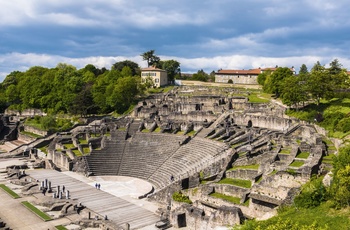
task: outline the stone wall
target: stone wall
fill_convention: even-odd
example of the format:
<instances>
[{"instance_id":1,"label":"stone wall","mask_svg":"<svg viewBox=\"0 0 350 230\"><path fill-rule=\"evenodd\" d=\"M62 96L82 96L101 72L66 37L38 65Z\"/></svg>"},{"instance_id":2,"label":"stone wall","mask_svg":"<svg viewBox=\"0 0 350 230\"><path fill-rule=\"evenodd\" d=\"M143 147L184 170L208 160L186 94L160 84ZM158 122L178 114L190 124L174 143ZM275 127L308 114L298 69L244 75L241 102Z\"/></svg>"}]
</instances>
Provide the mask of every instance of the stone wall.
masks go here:
<instances>
[{"instance_id":1,"label":"stone wall","mask_svg":"<svg viewBox=\"0 0 350 230\"><path fill-rule=\"evenodd\" d=\"M48 131L41 130L31 126L24 125L23 128L24 126L24 131L33 133L38 135L43 136L43 137L48 135Z\"/></svg>"},{"instance_id":2,"label":"stone wall","mask_svg":"<svg viewBox=\"0 0 350 230\"><path fill-rule=\"evenodd\" d=\"M69 157L64 154L64 153L53 150L49 150L47 155L47 159L53 160L51 161L56 165L61 168L63 168L70 171L71 170L73 165Z\"/></svg>"},{"instance_id":3,"label":"stone wall","mask_svg":"<svg viewBox=\"0 0 350 230\"><path fill-rule=\"evenodd\" d=\"M295 122L291 119L284 118L273 116L261 116L246 114L237 113L233 113L233 118L235 123L239 125L246 126L248 126L248 123L255 127L265 128L273 130L277 130L284 131L288 129Z\"/></svg>"},{"instance_id":4,"label":"stone wall","mask_svg":"<svg viewBox=\"0 0 350 230\"><path fill-rule=\"evenodd\" d=\"M255 180L255 179L258 175L258 170L244 169L235 169L237 170L226 171L226 177L229 178L239 178L247 180Z\"/></svg>"},{"instance_id":5,"label":"stone wall","mask_svg":"<svg viewBox=\"0 0 350 230\"><path fill-rule=\"evenodd\" d=\"M22 111L14 110L10 110L6 109L5 112L5 114L11 115L13 114L17 114L15 115L20 116L31 117L36 115L40 116L44 116L48 115L39 109L26 109Z\"/></svg>"}]
</instances>

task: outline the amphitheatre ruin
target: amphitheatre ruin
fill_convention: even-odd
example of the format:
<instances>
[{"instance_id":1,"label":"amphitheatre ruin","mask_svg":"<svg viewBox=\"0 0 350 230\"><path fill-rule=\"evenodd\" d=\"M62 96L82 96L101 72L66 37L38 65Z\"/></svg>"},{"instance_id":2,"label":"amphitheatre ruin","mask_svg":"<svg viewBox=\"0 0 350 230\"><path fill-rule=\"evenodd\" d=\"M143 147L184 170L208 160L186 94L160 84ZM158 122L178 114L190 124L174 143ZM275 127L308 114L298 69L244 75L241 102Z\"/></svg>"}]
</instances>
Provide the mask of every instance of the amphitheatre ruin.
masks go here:
<instances>
[{"instance_id":1,"label":"amphitheatre ruin","mask_svg":"<svg viewBox=\"0 0 350 230\"><path fill-rule=\"evenodd\" d=\"M275 215L279 206L292 203L294 196L300 192L300 187L311 178L312 174L324 174L330 166L321 162L323 156L332 151L324 130L313 124L307 123L285 115L286 108L281 104L271 101L267 103L251 103L248 99L249 89L195 86L176 86L167 93L154 94L139 102L131 113L122 117L88 117L86 125L77 125L67 132L39 134L44 137L32 138L17 131L25 129L21 121L26 114L15 114L9 111L1 117L0 126L4 152L0 154L2 163L17 160L21 162L3 167L0 180L24 199L28 199L40 209L50 215L57 225L62 225L69 229L165 229L169 228L202 229L222 229L242 223L246 219L266 219ZM1 216L3 222L11 229L11 223ZM123 186L131 186L124 194ZM33 116L36 111L29 111L28 116ZM176 195L181 197L180 201L173 198ZM113 195L113 191L123 195ZM184 197L187 202L180 202Z\"/></svg>"}]
</instances>

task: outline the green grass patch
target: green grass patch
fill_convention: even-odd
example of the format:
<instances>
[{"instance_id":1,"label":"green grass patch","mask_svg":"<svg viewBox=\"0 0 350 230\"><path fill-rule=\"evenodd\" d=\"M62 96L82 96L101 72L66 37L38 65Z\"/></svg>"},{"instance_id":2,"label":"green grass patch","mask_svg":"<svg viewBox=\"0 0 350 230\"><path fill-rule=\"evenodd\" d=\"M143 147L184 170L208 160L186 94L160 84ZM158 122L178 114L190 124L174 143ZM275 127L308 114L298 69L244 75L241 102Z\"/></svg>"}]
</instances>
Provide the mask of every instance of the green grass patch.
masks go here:
<instances>
[{"instance_id":1,"label":"green grass patch","mask_svg":"<svg viewBox=\"0 0 350 230\"><path fill-rule=\"evenodd\" d=\"M249 102L254 103L267 103L271 100L267 99L264 95L263 97L262 94L259 94L251 93L248 97Z\"/></svg>"},{"instance_id":2,"label":"green grass patch","mask_svg":"<svg viewBox=\"0 0 350 230\"><path fill-rule=\"evenodd\" d=\"M37 215L42 219L45 221L49 221L53 219L48 215L37 208L33 205L27 201L24 201L20 203L23 205L31 211Z\"/></svg>"},{"instance_id":3,"label":"green grass patch","mask_svg":"<svg viewBox=\"0 0 350 230\"><path fill-rule=\"evenodd\" d=\"M272 172L268 174L270 176L275 175L278 171L277 170L273 170Z\"/></svg>"},{"instance_id":4,"label":"green grass patch","mask_svg":"<svg viewBox=\"0 0 350 230\"><path fill-rule=\"evenodd\" d=\"M322 159L322 163L332 164L333 162L333 158L336 156L334 154L330 154L326 156L323 156Z\"/></svg>"},{"instance_id":5,"label":"green grass patch","mask_svg":"<svg viewBox=\"0 0 350 230\"><path fill-rule=\"evenodd\" d=\"M240 204L240 200L242 200L238 197L229 196L224 194L218 193L214 192L216 193L211 193L210 196L224 200L235 204Z\"/></svg>"},{"instance_id":6,"label":"green grass patch","mask_svg":"<svg viewBox=\"0 0 350 230\"><path fill-rule=\"evenodd\" d=\"M74 149L76 150L71 150L75 156L79 157L83 155L78 149Z\"/></svg>"},{"instance_id":7,"label":"green grass patch","mask_svg":"<svg viewBox=\"0 0 350 230\"><path fill-rule=\"evenodd\" d=\"M246 188L251 188L252 184L252 182L250 180L236 179L229 178L225 178L221 180L217 183L220 184L227 184L241 187Z\"/></svg>"},{"instance_id":8,"label":"green grass patch","mask_svg":"<svg viewBox=\"0 0 350 230\"><path fill-rule=\"evenodd\" d=\"M308 152L302 152L298 154L297 154L296 158L308 159L307 158L309 157L310 153Z\"/></svg>"},{"instance_id":9,"label":"green grass patch","mask_svg":"<svg viewBox=\"0 0 350 230\"><path fill-rule=\"evenodd\" d=\"M75 148L74 144L70 143L67 143L62 145L65 146L66 149L70 149Z\"/></svg>"},{"instance_id":10,"label":"green grass patch","mask_svg":"<svg viewBox=\"0 0 350 230\"><path fill-rule=\"evenodd\" d=\"M345 209L336 210L331 208L329 203L322 203L321 205L315 208L296 208L293 206L281 208L276 216L264 221L248 220L244 225L235 227L233 229L247 230L264 229L270 230L275 229L312 229L316 230L337 229L349 229L350 223L350 217L349 219L350 212L349 207Z\"/></svg>"},{"instance_id":11,"label":"green grass patch","mask_svg":"<svg viewBox=\"0 0 350 230\"><path fill-rule=\"evenodd\" d=\"M158 127L152 132L158 133L162 130L160 129L162 128Z\"/></svg>"},{"instance_id":12,"label":"green grass patch","mask_svg":"<svg viewBox=\"0 0 350 230\"><path fill-rule=\"evenodd\" d=\"M147 129L143 129L141 132L146 133L148 133L151 132Z\"/></svg>"},{"instance_id":13,"label":"green grass patch","mask_svg":"<svg viewBox=\"0 0 350 230\"><path fill-rule=\"evenodd\" d=\"M185 195L180 192L174 192L172 196L173 200L178 202L189 203L187 204L192 204L192 202L189 198L189 197Z\"/></svg>"},{"instance_id":14,"label":"green grass patch","mask_svg":"<svg viewBox=\"0 0 350 230\"><path fill-rule=\"evenodd\" d=\"M83 149L84 155L91 153L90 152L90 148L86 147L84 148Z\"/></svg>"},{"instance_id":15,"label":"green grass patch","mask_svg":"<svg viewBox=\"0 0 350 230\"><path fill-rule=\"evenodd\" d=\"M292 175L296 175L296 173L295 169L287 169L286 172Z\"/></svg>"},{"instance_id":16,"label":"green grass patch","mask_svg":"<svg viewBox=\"0 0 350 230\"><path fill-rule=\"evenodd\" d=\"M180 131L182 130L179 131L175 134L180 135L184 135L184 131Z\"/></svg>"},{"instance_id":17,"label":"green grass patch","mask_svg":"<svg viewBox=\"0 0 350 230\"><path fill-rule=\"evenodd\" d=\"M258 170L260 165L259 164L256 164L252 165L246 165L238 166L234 166L227 171L231 171L241 169L245 169Z\"/></svg>"},{"instance_id":18,"label":"green grass patch","mask_svg":"<svg viewBox=\"0 0 350 230\"><path fill-rule=\"evenodd\" d=\"M110 137L111 136L110 132L106 132L108 133L104 133L104 136Z\"/></svg>"},{"instance_id":19,"label":"green grass patch","mask_svg":"<svg viewBox=\"0 0 350 230\"><path fill-rule=\"evenodd\" d=\"M61 225L59 225L54 227L58 230L69 230L67 228Z\"/></svg>"},{"instance_id":20,"label":"green grass patch","mask_svg":"<svg viewBox=\"0 0 350 230\"><path fill-rule=\"evenodd\" d=\"M21 131L20 133L27 136L35 138L40 138L43 136L34 133L25 131Z\"/></svg>"},{"instance_id":21,"label":"green grass patch","mask_svg":"<svg viewBox=\"0 0 350 230\"><path fill-rule=\"evenodd\" d=\"M284 148L282 149L281 149L279 153L282 154L290 154L291 153L291 149Z\"/></svg>"},{"instance_id":22,"label":"green grass patch","mask_svg":"<svg viewBox=\"0 0 350 230\"><path fill-rule=\"evenodd\" d=\"M193 130L189 132L186 134L189 136L195 136L193 135L197 132Z\"/></svg>"},{"instance_id":23,"label":"green grass patch","mask_svg":"<svg viewBox=\"0 0 350 230\"><path fill-rule=\"evenodd\" d=\"M2 189L7 193L13 198L15 199L20 198L20 196L8 187L6 185L2 184L0 184L0 188Z\"/></svg>"},{"instance_id":24,"label":"green grass patch","mask_svg":"<svg viewBox=\"0 0 350 230\"><path fill-rule=\"evenodd\" d=\"M48 146L46 146L38 148L47 155L48 152L47 149Z\"/></svg>"},{"instance_id":25,"label":"green grass patch","mask_svg":"<svg viewBox=\"0 0 350 230\"><path fill-rule=\"evenodd\" d=\"M85 139L80 139L78 140L80 144L88 144L88 141Z\"/></svg>"},{"instance_id":26,"label":"green grass patch","mask_svg":"<svg viewBox=\"0 0 350 230\"><path fill-rule=\"evenodd\" d=\"M304 163L303 161L294 161L288 166L296 167L300 167L305 164Z\"/></svg>"}]
</instances>

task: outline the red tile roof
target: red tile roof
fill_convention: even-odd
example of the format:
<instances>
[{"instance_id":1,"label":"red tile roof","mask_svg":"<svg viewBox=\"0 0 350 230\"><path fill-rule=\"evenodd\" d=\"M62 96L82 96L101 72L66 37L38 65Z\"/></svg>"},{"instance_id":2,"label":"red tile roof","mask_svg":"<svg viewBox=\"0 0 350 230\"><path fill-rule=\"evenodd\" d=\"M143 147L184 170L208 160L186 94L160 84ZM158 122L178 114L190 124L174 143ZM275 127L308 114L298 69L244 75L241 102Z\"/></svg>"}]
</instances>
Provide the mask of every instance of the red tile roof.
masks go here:
<instances>
[{"instance_id":1,"label":"red tile roof","mask_svg":"<svg viewBox=\"0 0 350 230\"><path fill-rule=\"evenodd\" d=\"M165 72L165 70L157 68L155 66L151 66L147 68L142 68L141 71L161 71Z\"/></svg>"},{"instance_id":2,"label":"red tile roof","mask_svg":"<svg viewBox=\"0 0 350 230\"><path fill-rule=\"evenodd\" d=\"M222 70L222 69L217 71L216 74L232 74L249 75L257 75L263 72L269 70L274 71L278 68L259 68L257 69L241 70Z\"/></svg>"}]
</instances>

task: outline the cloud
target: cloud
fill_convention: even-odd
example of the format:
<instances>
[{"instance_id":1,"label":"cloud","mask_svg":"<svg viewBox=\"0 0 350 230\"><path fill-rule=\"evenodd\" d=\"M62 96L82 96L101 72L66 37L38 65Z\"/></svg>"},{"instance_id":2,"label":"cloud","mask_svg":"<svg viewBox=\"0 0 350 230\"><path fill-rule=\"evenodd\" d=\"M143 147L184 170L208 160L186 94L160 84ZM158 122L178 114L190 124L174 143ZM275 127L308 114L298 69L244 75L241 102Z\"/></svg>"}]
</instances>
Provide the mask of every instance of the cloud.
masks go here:
<instances>
[{"instance_id":1,"label":"cloud","mask_svg":"<svg viewBox=\"0 0 350 230\"><path fill-rule=\"evenodd\" d=\"M350 67L350 59L346 57L313 56L272 57L268 57L241 55L229 55L227 56L221 56L194 58L187 58L171 56L160 56L162 60L168 60L173 59L179 61L181 65L182 72L196 72L201 69L209 73L214 70L215 72L219 69L248 69L262 67L273 67L277 65L282 67L290 67L294 66L297 71L302 64L306 64L310 69L318 60L322 64L327 64L336 58L337 58L344 67ZM0 55L0 66L2 67L0 71L0 81L2 82L9 73L13 71L25 71L34 66L41 66L49 68L52 68L56 67L58 63L65 63L73 65L79 69L88 64L92 64L99 68L106 67L108 70L114 63L125 60L130 60L138 63L140 67L146 67L146 62L142 60L141 56L94 56L79 58L75 58L53 55L29 53L25 54L17 53L11 53L4 55Z\"/></svg>"}]
</instances>

